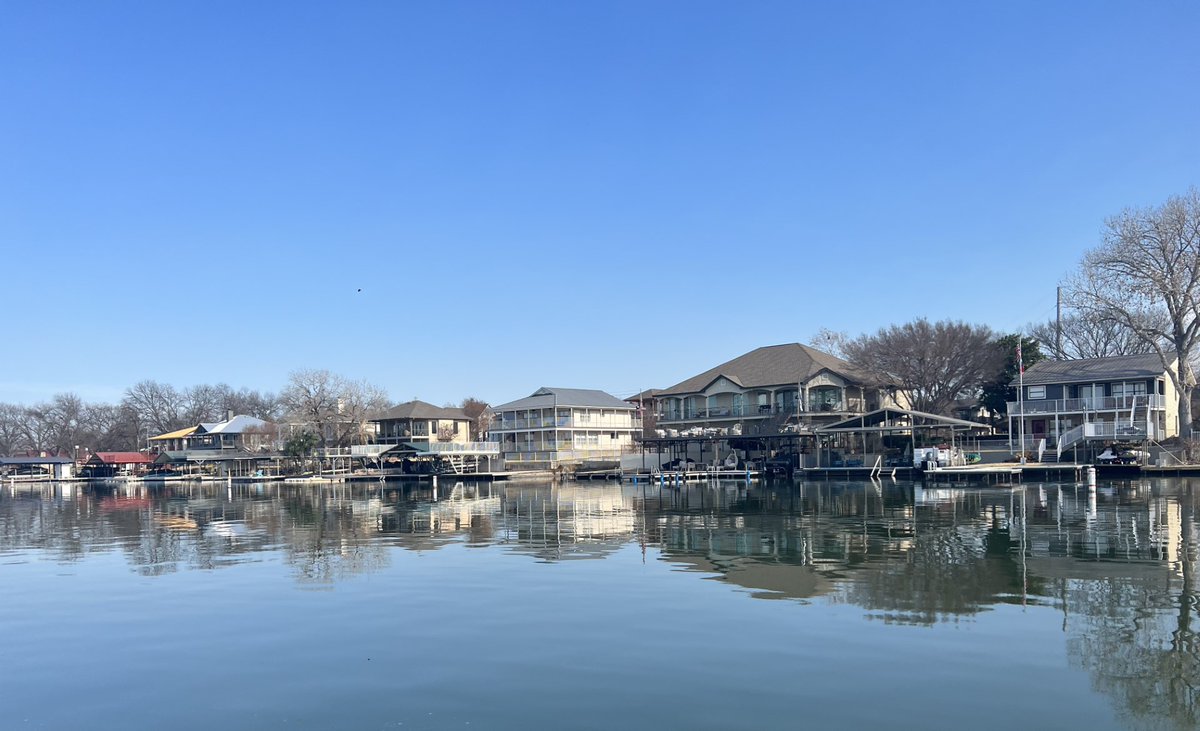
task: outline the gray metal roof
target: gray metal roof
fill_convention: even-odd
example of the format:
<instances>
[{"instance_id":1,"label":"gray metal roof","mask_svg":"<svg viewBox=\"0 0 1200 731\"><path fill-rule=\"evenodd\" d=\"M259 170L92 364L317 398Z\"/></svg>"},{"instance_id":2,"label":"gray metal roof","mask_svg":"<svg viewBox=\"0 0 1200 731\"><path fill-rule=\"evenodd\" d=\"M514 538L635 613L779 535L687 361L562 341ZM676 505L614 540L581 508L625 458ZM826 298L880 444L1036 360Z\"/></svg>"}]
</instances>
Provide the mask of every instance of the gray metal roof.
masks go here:
<instances>
[{"instance_id":1,"label":"gray metal roof","mask_svg":"<svg viewBox=\"0 0 1200 731\"><path fill-rule=\"evenodd\" d=\"M48 465L57 464L68 464L74 461L69 457L0 457L0 466Z\"/></svg>"},{"instance_id":2,"label":"gray metal roof","mask_svg":"<svg viewBox=\"0 0 1200 731\"><path fill-rule=\"evenodd\" d=\"M600 390L555 388L542 387L528 397L494 407L492 411L497 412L527 409L552 408L556 406L634 410L636 406Z\"/></svg>"},{"instance_id":3,"label":"gray metal roof","mask_svg":"<svg viewBox=\"0 0 1200 731\"><path fill-rule=\"evenodd\" d=\"M744 389L797 384L827 370L850 381L866 385L879 385L879 379L840 358L799 343L790 343L759 348L660 391L656 396L679 395L700 393L718 378L723 376Z\"/></svg>"},{"instance_id":4,"label":"gray metal roof","mask_svg":"<svg viewBox=\"0 0 1200 731\"><path fill-rule=\"evenodd\" d=\"M1101 382L1128 379L1146 379L1164 376L1165 372L1158 354L1138 354L1102 358L1050 361L1041 361L1026 369L1023 380L1025 385L1036 385ZM1012 380L1011 385L1016 386L1020 383L1020 378Z\"/></svg>"},{"instance_id":5,"label":"gray metal roof","mask_svg":"<svg viewBox=\"0 0 1200 731\"><path fill-rule=\"evenodd\" d=\"M226 421L208 425L202 424L205 433L212 434L240 434L253 429L261 430L271 426L270 422L247 415L238 415Z\"/></svg>"},{"instance_id":6,"label":"gray metal roof","mask_svg":"<svg viewBox=\"0 0 1200 731\"><path fill-rule=\"evenodd\" d=\"M375 422L387 420L412 419L431 419L464 420L471 420L461 408L443 408L418 400L413 400L393 407L371 421Z\"/></svg>"}]
</instances>

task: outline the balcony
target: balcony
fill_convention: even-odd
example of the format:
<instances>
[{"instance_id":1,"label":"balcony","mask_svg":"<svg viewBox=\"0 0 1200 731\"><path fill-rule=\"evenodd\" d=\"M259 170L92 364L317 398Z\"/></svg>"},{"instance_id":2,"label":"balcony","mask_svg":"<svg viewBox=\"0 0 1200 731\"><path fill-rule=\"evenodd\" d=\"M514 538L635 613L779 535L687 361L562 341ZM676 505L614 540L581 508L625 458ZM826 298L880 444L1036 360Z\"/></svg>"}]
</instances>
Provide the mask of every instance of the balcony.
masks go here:
<instances>
[{"instance_id":1,"label":"balcony","mask_svg":"<svg viewBox=\"0 0 1200 731\"><path fill-rule=\"evenodd\" d=\"M767 418L774 416L795 416L797 412L796 405L792 403L781 406L761 405L752 405L689 409L678 411L668 411L657 414L656 418L659 423L690 421ZM843 402L823 401L814 401L808 410L800 412L802 416L809 415L852 413L860 413L864 410L860 401L852 400L849 404L851 411L847 412Z\"/></svg>"},{"instance_id":2,"label":"balcony","mask_svg":"<svg viewBox=\"0 0 1200 731\"><path fill-rule=\"evenodd\" d=\"M640 424L635 426L632 416L620 417L607 416L603 417L597 415L589 418L554 417L509 420L492 423L490 431L494 432L535 430L544 429L588 429L611 430L628 430L640 428Z\"/></svg>"},{"instance_id":3,"label":"balcony","mask_svg":"<svg viewBox=\"0 0 1200 731\"><path fill-rule=\"evenodd\" d=\"M1020 402L1008 402L1007 406L1009 415L1018 415L1023 412L1025 416L1036 415L1082 413L1096 411L1117 411L1148 407L1152 409L1167 409L1165 396L1153 394L1141 395L1064 399L1034 400L1026 399L1022 406Z\"/></svg>"}]
</instances>

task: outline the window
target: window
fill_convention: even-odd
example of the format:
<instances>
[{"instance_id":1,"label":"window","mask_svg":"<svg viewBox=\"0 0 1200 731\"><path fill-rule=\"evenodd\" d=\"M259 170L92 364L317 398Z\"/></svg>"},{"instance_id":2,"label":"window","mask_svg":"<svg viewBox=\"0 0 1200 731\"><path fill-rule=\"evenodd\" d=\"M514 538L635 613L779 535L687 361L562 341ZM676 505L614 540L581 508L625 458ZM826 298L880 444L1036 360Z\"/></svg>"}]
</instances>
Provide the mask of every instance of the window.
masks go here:
<instances>
[{"instance_id":1,"label":"window","mask_svg":"<svg viewBox=\"0 0 1200 731\"><path fill-rule=\"evenodd\" d=\"M1027 389L1027 397L1032 400L1045 399L1046 397L1046 390L1045 386L1029 386Z\"/></svg>"},{"instance_id":2,"label":"window","mask_svg":"<svg viewBox=\"0 0 1200 731\"><path fill-rule=\"evenodd\" d=\"M1114 383L1112 386L1112 396L1124 396L1145 395L1147 392L1147 387L1145 382L1128 382L1124 383Z\"/></svg>"}]
</instances>

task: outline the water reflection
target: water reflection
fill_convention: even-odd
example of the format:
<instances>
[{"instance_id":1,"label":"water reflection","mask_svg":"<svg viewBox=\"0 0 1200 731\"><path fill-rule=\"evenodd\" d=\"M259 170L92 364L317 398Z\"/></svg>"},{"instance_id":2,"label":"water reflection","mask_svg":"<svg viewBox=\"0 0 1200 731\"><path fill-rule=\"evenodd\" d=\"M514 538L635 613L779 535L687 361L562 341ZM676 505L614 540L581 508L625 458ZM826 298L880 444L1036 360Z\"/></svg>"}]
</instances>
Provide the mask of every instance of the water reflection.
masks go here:
<instances>
[{"instance_id":1,"label":"water reflection","mask_svg":"<svg viewBox=\"0 0 1200 731\"><path fill-rule=\"evenodd\" d=\"M40 560L78 563L97 553L121 553L133 571L150 576L278 558L302 585L328 589L343 579L387 567L395 551L436 551L452 543L545 562L608 558L623 547L637 545L645 560L658 560L757 598L808 604L817 601L861 607L872 621L921 627L946 622L973 622L998 606L1046 607L1060 614L1067 654L1074 667L1086 671L1129 726L1191 728L1199 725L1200 656L1196 631L1196 483L1174 479L1115 483L1093 491L1081 486L1049 484L1009 488L924 489L921 485L823 482L776 485L700 485L677 489L613 484L577 485L379 485L318 488L274 484L247 486L86 489L45 486L4 488L0 493L0 565Z\"/></svg>"}]
</instances>

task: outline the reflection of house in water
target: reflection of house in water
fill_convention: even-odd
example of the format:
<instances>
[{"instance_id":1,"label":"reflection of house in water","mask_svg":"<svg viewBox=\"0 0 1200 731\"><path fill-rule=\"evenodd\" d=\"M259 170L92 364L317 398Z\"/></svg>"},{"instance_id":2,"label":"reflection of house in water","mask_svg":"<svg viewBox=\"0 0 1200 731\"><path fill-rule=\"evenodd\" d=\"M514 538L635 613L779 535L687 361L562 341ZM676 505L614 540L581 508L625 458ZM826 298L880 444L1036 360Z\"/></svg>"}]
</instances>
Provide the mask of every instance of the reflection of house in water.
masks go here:
<instances>
[{"instance_id":1,"label":"reflection of house in water","mask_svg":"<svg viewBox=\"0 0 1200 731\"><path fill-rule=\"evenodd\" d=\"M439 488L435 486L422 485L407 493L408 503L402 506L394 506L389 518L381 526L386 532L399 534L395 542L406 548L419 550L440 547L451 536L466 534L470 540L490 539L494 532L494 518L500 513L501 500L490 483L457 483Z\"/></svg>"},{"instance_id":2,"label":"reflection of house in water","mask_svg":"<svg viewBox=\"0 0 1200 731\"><path fill-rule=\"evenodd\" d=\"M498 540L517 544L519 552L529 552L548 560L572 558L599 558L611 553L632 540L638 520L633 497L637 490L633 487L607 483L603 485L507 486L503 487L503 513Z\"/></svg>"}]
</instances>

